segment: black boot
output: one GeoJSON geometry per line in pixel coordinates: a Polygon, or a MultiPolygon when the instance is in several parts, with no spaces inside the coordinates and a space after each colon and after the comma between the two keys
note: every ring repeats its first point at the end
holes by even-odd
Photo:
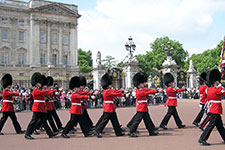
{"type": "Polygon", "coordinates": [[[99,133],[95,132],[94,131],[94,135],[99,138],[103,138],[102,137],[99,133]]]}
{"type": "Polygon", "coordinates": [[[69,138],[71,137],[67,136],[67,134],[62,134],[60,135],[65,138],[69,138]]]}
{"type": "Polygon", "coordinates": [[[33,140],[34,138],[30,135],[25,135],[25,138],[28,140],[33,140]]]}
{"type": "Polygon", "coordinates": [[[25,132],[25,130],[20,130],[20,131],[16,133],[18,134],[24,134],[25,132]]]}
{"type": "Polygon", "coordinates": [[[0,132],[0,135],[4,135],[4,133],[0,132]]]}
{"type": "Polygon", "coordinates": [[[131,137],[139,137],[134,133],[128,133],[128,136],[131,137]]]}
{"type": "Polygon", "coordinates": [[[203,145],[208,146],[212,145],[209,143],[208,143],[204,140],[199,139],[199,141],[197,141],[203,145]]]}
{"type": "Polygon", "coordinates": [[[179,125],[178,128],[185,128],[187,126],[185,125],[179,125]]]}
{"type": "Polygon", "coordinates": [[[160,125],[160,129],[161,128],[165,130],[169,129],[164,125],[160,125]]]}
{"type": "Polygon", "coordinates": [[[149,136],[157,136],[159,133],[156,131],[149,133],[149,136]]]}
{"type": "Polygon", "coordinates": [[[195,122],[191,123],[197,127],[199,127],[198,123],[195,122]]]}

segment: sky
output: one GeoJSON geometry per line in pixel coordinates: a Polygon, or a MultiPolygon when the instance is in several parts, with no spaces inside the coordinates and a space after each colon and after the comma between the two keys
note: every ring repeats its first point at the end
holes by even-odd
{"type": "Polygon", "coordinates": [[[183,48],[189,52],[189,55],[201,53],[205,50],[216,47],[219,42],[224,39],[225,33],[225,0],[54,0],[54,1],[78,5],[78,11],[82,16],[78,20],[78,47],[86,51],[91,50],[93,54],[94,61],[98,51],[100,51],[102,55],[102,59],[108,55],[113,56],[118,62],[124,59],[128,52],[125,48],[125,44],[128,40],[129,36],[133,37],[133,41],[136,45],[136,49],[133,55],[144,54],[148,51],[151,51],[150,44],[157,38],[167,36],[172,40],[178,41],[183,44],[183,48]]]}

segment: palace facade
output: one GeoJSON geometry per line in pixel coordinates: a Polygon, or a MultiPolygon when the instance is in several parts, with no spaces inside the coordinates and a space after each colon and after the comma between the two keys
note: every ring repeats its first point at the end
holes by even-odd
{"type": "Polygon", "coordinates": [[[30,0],[29,2],[25,2],[17,0],[0,0],[0,74],[2,77],[5,73],[9,73],[13,76],[14,82],[13,84],[18,84],[24,87],[30,87],[30,78],[33,73],[38,71],[46,75],[46,76],[51,75],[59,85],[61,87],[68,87],[68,82],[71,77],[75,75],[79,75],[77,45],[77,31],[78,19],[80,16],[76,5],[52,2],[43,0],[30,0]]]}

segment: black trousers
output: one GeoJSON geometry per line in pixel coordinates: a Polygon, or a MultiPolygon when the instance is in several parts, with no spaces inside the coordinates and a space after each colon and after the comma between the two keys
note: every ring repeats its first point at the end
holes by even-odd
{"type": "Polygon", "coordinates": [[[41,112],[33,112],[32,120],[30,122],[28,126],[26,131],[26,135],[31,135],[36,127],[37,126],[37,122],[40,121],[41,121],[41,124],[44,128],[49,137],[53,135],[53,134],[49,126],[48,125],[46,119],[47,121],[47,113],[41,112]]]}
{"type": "Polygon", "coordinates": [[[154,132],[154,128],[155,126],[152,121],[148,112],[137,112],[134,117],[133,122],[130,128],[130,133],[133,133],[137,130],[138,126],[142,120],[142,119],[144,120],[144,124],[145,124],[147,131],[148,129],[149,134],[153,133],[154,132]]]}
{"type": "Polygon", "coordinates": [[[137,112],[128,123],[127,126],[129,129],[131,127],[133,123],[136,116],[137,116],[137,112]]]}
{"type": "Polygon", "coordinates": [[[56,127],[55,123],[54,123],[52,115],[50,111],[47,111],[47,120],[51,127],[53,132],[58,132],[58,129],[56,127]]]}
{"type": "MultiPolygon", "coordinates": [[[[82,117],[85,124],[88,128],[89,130],[93,125],[93,123],[87,111],[87,109],[83,109],[83,115],[82,113],[83,116],[82,117]]],[[[78,123],[76,123],[75,126],[76,127],[78,123]]]]}
{"type": "Polygon", "coordinates": [[[168,111],[164,118],[163,119],[160,125],[164,125],[163,126],[168,124],[168,122],[171,116],[173,115],[175,121],[177,126],[178,126],[178,127],[182,125],[182,123],[181,119],[180,119],[176,109],[176,106],[168,106],[168,111]]]}
{"type": "Polygon", "coordinates": [[[205,141],[208,140],[209,137],[214,127],[216,126],[217,130],[218,130],[223,140],[225,141],[225,130],[223,126],[223,121],[222,123],[221,115],[217,114],[211,114],[210,117],[210,121],[206,128],[203,132],[201,136],[200,135],[200,139],[205,141]]]}
{"type": "Polygon", "coordinates": [[[58,129],[62,128],[62,124],[58,115],[55,109],[54,109],[50,111],[50,113],[54,119],[58,128],[58,129]]]}
{"type": "Polygon", "coordinates": [[[21,127],[18,121],[17,120],[17,116],[16,118],[15,112],[5,111],[3,111],[3,113],[2,117],[0,121],[0,133],[8,117],[10,117],[13,123],[15,129],[18,134],[21,130],[21,127]]]}
{"type": "Polygon", "coordinates": [[[82,119],[83,115],[71,114],[71,118],[70,119],[66,125],[64,131],[63,129],[63,134],[68,134],[71,129],[73,128],[76,123],[79,123],[81,129],[83,134],[86,135],[88,134],[89,130],[87,126],[86,126],[83,117],[82,119]]]}
{"type": "Polygon", "coordinates": [[[110,112],[104,112],[101,118],[101,120],[98,126],[97,125],[95,130],[98,134],[99,133],[104,129],[108,122],[110,120],[114,129],[116,135],[120,135],[122,134],[119,123],[116,113],[117,112],[108,113],[110,112]]]}
{"type": "Polygon", "coordinates": [[[205,105],[203,104],[199,104],[201,105],[201,109],[197,116],[194,120],[193,123],[200,123],[201,120],[204,114],[205,109],[204,108],[205,105]]]}
{"type": "Polygon", "coordinates": [[[209,121],[211,117],[211,113],[207,113],[207,115],[203,121],[199,126],[203,129],[209,121]]]}
{"type": "Polygon", "coordinates": [[[91,128],[93,125],[93,123],[88,113],[87,109],[84,109],[83,111],[83,115],[84,121],[87,127],[91,128]]]}

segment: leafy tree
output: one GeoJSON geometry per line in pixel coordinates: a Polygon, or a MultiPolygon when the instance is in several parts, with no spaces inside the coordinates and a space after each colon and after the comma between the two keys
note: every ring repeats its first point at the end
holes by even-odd
{"type": "Polygon", "coordinates": [[[115,66],[116,62],[115,58],[112,56],[107,55],[105,58],[104,60],[103,58],[103,65],[107,68],[112,68],[110,67],[115,66]]]}
{"type": "Polygon", "coordinates": [[[201,72],[206,72],[215,67],[216,66],[218,67],[220,59],[221,52],[222,48],[223,41],[221,41],[217,46],[216,48],[211,49],[207,50],[200,54],[194,54],[189,58],[187,62],[185,62],[185,67],[183,68],[188,69],[189,65],[189,61],[192,60],[195,66],[195,68],[198,72],[203,73],[201,72]]]}
{"type": "Polygon", "coordinates": [[[140,64],[140,66],[142,69],[144,71],[150,74],[152,73],[152,68],[162,69],[161,68],[163,63],[166,59],[168,54],[165,53],[165,48],[169,48],[168,47],[167,43],[169,42],[171,43],[171,47],[169,49],[173,48],[173,52],[171,55],[173,60],[175,60],[177,64],[181,68],[183,68],[185,63],[184,62],[187,56],[188,56],[188,52],[183,49],[182,44],[181,45],[178,41],[172,40],[171,40],[167,37],[159,37],[161,38],[157,38],[154,42],[150,44],[152,51],[150,51],[143,55],[136,55],[136,57],[140,64]]]}
{"type": "Polygon", "coordinates": [[[83,49],[78,49],[78,64],[80,72],[86,72],[84,73],[91,72],[92,70],[92,54],[90,50],[88,52],[81,50],[83,49]]]}

